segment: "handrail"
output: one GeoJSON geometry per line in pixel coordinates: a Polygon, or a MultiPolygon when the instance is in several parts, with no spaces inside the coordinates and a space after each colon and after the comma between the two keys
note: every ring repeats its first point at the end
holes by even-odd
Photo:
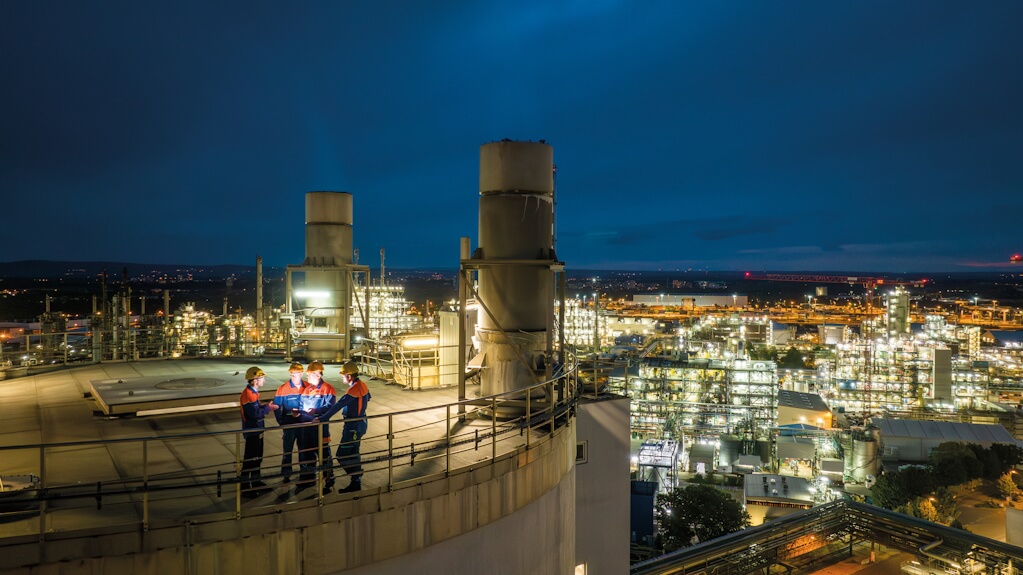
{"type": "MultiPolygon", "coordinates": [[[[20,491],[18,502],[39,513],[39,538],[46,540],[47,514],[67,509],[67,505],[49,505],[53,502],[76,500],[95,500],[95,509],[101,512],[104,506],[125,504],[136,507],[137,518],[127,520],[126,524],[140,524],[143,530],[150,529],[154,520],[151,510],[154,503],[162,500],[159,494],[199,491],[210,497],[208,490],[215,489],[217,499],[230,494],[235,519],[242,517],[242,490],[223,493],[224,487],[241,487],[241,436],[247,430],[237,428],[224,431],[207,431],[150,436],[0,446],[0,458],[14,451],[39,451],[39,483],[33,488],[20,491]],[[125,467],[138,470],[135,474],[126,473],[117,465],[116,477],[88,483],[54,484],[46,461],[48,451],[141,444],[141,454],[127,458],[125,467]],[[190,466],[161,472],[153,442],[163,442],[171,452],[193,448],[195,440],[234,436],[231,460],[216,461],[195,467],[190,466]]],[[[570,414],[581,394],[574,366],[548,380],[519,389],[461,401],[448,402],[359,418],[366,421],[386,419],[386,434],[371,435],[363,439],[363,445],[387,441],[382,449],[363,450],[361,459],[367,476],[386,477],[386,483],[379,486],[388,492],[407,478],[395,478],[398,467],[409,469],[426,463],[425,475],[446,474],[481,463],[476,455],[468,465],[452,461],[459,455],[478,451],[489,442],[486,458],[493,462],[509,449],[498,450],[497,441],[526,432],[526,450],[539,444],[536,428],[549,426],[553,435],[556,421],[570,414]],[[527,411],[506,421],[498,421],[497,406],[506,401],[521,401],[523,393],[526,398],[527,411]],[[530,399],[534,390],[541,387],[548,388],[563,380],[570,390],[560,401],[548,395],[546,401],[530,399]],[[457,426],[485,408],[494,410],[485,427],[456,431],[457,426]],[[430,426],[437,426],[437,434],[417,443],[411,434],[430,434],[430,426]],[[424,414],[436,409],[440,414],[434,421],[423,423],[424,414]],[[468,410],[457,416],[458,408],[467,406],[468,410]],[[401,421],[408,419],[408,427],[401,427],[401,421]]],[[[174,510],[174,521],[227,511],[227,499],[210,510],[207,502],[199,514],[184,508],[174,510]]],[[[322,506],[325,475],[332,463],[317,460],[314,471],[316,475],[316,499],[322,506]]],[[[266,427],[263,432],[280,433],[287,429],[317,426],[321,435],[324,426],[339,420],[325,422],[266,427]]],[[[264,462],[262,467],[273,471],[260,474],[266,479],[280,476],[278,462],[264,462]]],[[[3,512],[8,512],[9,492],[0,496],[3,512]]],[[[515,442],[511,452],[523,448],[515,442]]],[[[102,524],[98,517],[91,525],[102,524]]]]}

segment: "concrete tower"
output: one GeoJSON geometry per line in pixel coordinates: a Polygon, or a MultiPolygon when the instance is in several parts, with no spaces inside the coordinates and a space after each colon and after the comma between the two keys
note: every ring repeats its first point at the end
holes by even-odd
{"type": "Polygon", "coordinates": [[[348,358],[352,295],[354,287],[353,273],[365,273],[368,287],[368,267],[352,265],[353,213],[352,194],[345,192],[316,191],[307,193],[305,199],[305,258],[301,266],[288,266],[286,273],[286,288],[289,313],[294,320],[298,338],[307,342],[306,361],[342,361],[348,358]]]}

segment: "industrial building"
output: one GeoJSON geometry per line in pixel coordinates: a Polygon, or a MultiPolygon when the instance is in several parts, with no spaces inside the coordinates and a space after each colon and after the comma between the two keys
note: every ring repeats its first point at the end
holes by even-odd
{"type": "Polygon", "coordinates": [[[986,448],[995,443],[1023,446],[1023,442],[1014,439],[1003,426],[995,424],[975,424],[963,422],[897,419],[876,417],[870,420],[870,424],[877,427],[884,445],[883,459],[902,462],[927,462],[932,451],[943,443],[950,442],[973,443],[986,448]]]}
{"type": "Polygon", "coordinates": [[[811,508],[815,503],[809,479],[782,475],[758,474],[748,474],[744,481],[743,503],[750,516],[752,527],[799,510],[811,508]]]}
{"type": "Polygon", "coordinates": [[[794,424],[807,424],[823,429],[832,429],[832,411],[819,395],[782,389],[778,391],[778,411],[777,422],[779,426],[794,424]]]}

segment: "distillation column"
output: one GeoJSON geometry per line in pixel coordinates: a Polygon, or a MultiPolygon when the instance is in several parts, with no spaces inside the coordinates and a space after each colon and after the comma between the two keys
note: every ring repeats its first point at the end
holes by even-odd
{"type": "Polygon", "coordinates": [[[553,149],[545,143],[502,141],[483,145],[480,150],[479,201],[479,245],[473,257],[478,271],[480,309],[476,335],[480,351],[484,356],[481,377],[481,394],[488,395],[521,389],[542,379],[544,354],[547,344],[549,322],[552,317],[554,296],[551,263],[555,258],[553,248],[553,149]]]}

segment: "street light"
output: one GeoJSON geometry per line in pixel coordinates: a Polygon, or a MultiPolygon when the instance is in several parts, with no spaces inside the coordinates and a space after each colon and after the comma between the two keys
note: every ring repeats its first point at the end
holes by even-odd
{"type": "Polygon", "coordinates": [[[598,312],[599,302],[597,293],[593,293],[594,301],[594,334],[593,345],[595,355],[599,347],[599,319],[598,312]]]}

